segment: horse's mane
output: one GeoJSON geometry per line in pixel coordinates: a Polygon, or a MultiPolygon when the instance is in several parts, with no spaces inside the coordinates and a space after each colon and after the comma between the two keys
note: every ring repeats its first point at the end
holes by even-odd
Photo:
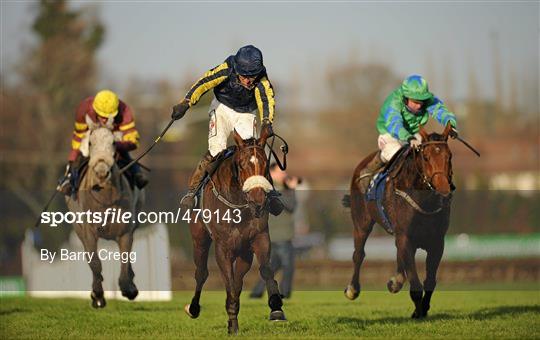
{"type": "MultiPolygon", "coordinates": [[[[395,154],[389,164],[392,164],[390,171],[390,177],[393,178],[401,177],[405,178],[412,173],[415,175],[410,177],[415,179],[419,176],[415,167],[415,152],[410,146],[406,145],[402,148],[407,148],[395,154]],[[398,176],[401,174],[403,176],[398,176]]],[[[423,142],[438,141],[445,141],[444,135],[436,133],[432,133],[428,135],[428,139],[423,142]]]]}

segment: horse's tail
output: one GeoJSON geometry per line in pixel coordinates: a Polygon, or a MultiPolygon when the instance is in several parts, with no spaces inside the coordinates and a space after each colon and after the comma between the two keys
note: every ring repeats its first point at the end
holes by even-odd
{"type": "Polygon", "coordinates": [[[347,194],[343,196],[342,201],[342,206],[346,208],[350,208],[351,206],[351,195],[349,194],[347,194]]]}

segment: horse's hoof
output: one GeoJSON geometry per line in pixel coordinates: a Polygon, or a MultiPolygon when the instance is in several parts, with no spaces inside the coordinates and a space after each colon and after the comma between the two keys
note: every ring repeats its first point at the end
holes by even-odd
{"type": "Polygon", "coordinates": [[[402,289],[403,285],[402,283],[396,281],[398,280],[394,277],[392,277],[387,283],[387,287],[390,293],[397,293],[402,289]]]}
{"type": "Polygon", "coordinates": [[[106,301],[103,296],[97,298],[93,291],[91,294],[92,303],[92,307],[97,309],[100,308],[104,308],[106,305],[106,301]]]}
{"type": "Polygon", "coordinates": [[[237,335],[238,333],[238,320],[229,320],[228,323],[228,334],[231,335],[237,335]]]}
{"type": "Polygon", "coordinates": [[[354,300],[359,296],[360,292],[359,290],[355,289],[352,285],[348,285],[344,291],[344,294],[346,298],[350,300],[354,300]]]}
{"type": "Polygon", "coordinates": [[[426,317],[427,316],[427,312],[425,313],[422,311],[415,310],[412,314],[411,317],[413,319],[421,319],[426,317]]]}
{"type": "Polygon", "coordinates": [[[200,315],[200,306],[198,305],[185,304],[184,309],[185,312],[190,318],[195,319],[200,315]]]}
{"type": "Polygon", "coordinates": [[[122,295],[130,300],[134,300],[138,295],[138,290],[135,288],[134,290],[130,290],[122,291],[122,295]]]}
{"type": "Polygon", "coordinates": [[[281,310],[274,310],[276,311],[271,311],[269,318],[270,321],[287,321],[287,320],[283,311],[281,310]]]}

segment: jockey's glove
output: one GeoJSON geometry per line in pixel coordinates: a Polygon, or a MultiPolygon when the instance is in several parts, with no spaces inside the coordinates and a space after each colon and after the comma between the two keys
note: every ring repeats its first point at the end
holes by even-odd
{"type": "Polygon", "coordinates": [[[189,102],[185,99],[178,104],[173,106],[171,117],[172,119],[177,120],[182,118],[190,107],[189,102]]]}
{"type": "Polygon", "coordinates": [[[274,132],[272,127],[272,123],[268,119],[264,119],[262,124],[261,131],[261,132],[265,130],[267,131],[268,137],[270,137],[274,135],[274,132]]]}
{"type": "Polygon", "coordinates": [[[412,136],[408,138],[408,141],[411,147],[417,149],[418,149],[421,143],[415,136],[412,136]]]}

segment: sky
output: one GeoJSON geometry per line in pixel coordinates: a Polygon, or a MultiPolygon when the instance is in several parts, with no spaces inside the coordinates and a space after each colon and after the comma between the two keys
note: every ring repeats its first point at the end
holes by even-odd
{"type": "MultiPolygon", "coordinates": [[[[494,98],[494,50],[500,53],[500,74],[507,89],[513,76],[521,103],[527,103],[538,113],[539,49],[539,2],[373,2],[334,1],[300,2],[182,2],[108,1],[104,2],[73,2],[74,8],[95,7],[106,26],[106,40],[99,53],[102,85],[114,84],[122,87],[133,76],[143,79],[165,79],[180,85],[187,77],[195,80],[208,69],[217,65],[244,44],[253,44],[262,50],[270,79],[283,84],[283,88],[299,87],[300,104],[307,108],[331,104],[325,86],[324,74],[331,67],[345,63],[353,58],[361,62],[381,62],[388,65],[400,78],[410,74],[429,74],[430,88],[441,97],[450,96],[454,99],[467,98],[469,70],[474,70],[484,98],[494,98]]],[[[33,43],[29,27],[35,14],[35,2],[2,1],[1,44],[2,74],[8,76],[22,51],[33,43]]]]}

